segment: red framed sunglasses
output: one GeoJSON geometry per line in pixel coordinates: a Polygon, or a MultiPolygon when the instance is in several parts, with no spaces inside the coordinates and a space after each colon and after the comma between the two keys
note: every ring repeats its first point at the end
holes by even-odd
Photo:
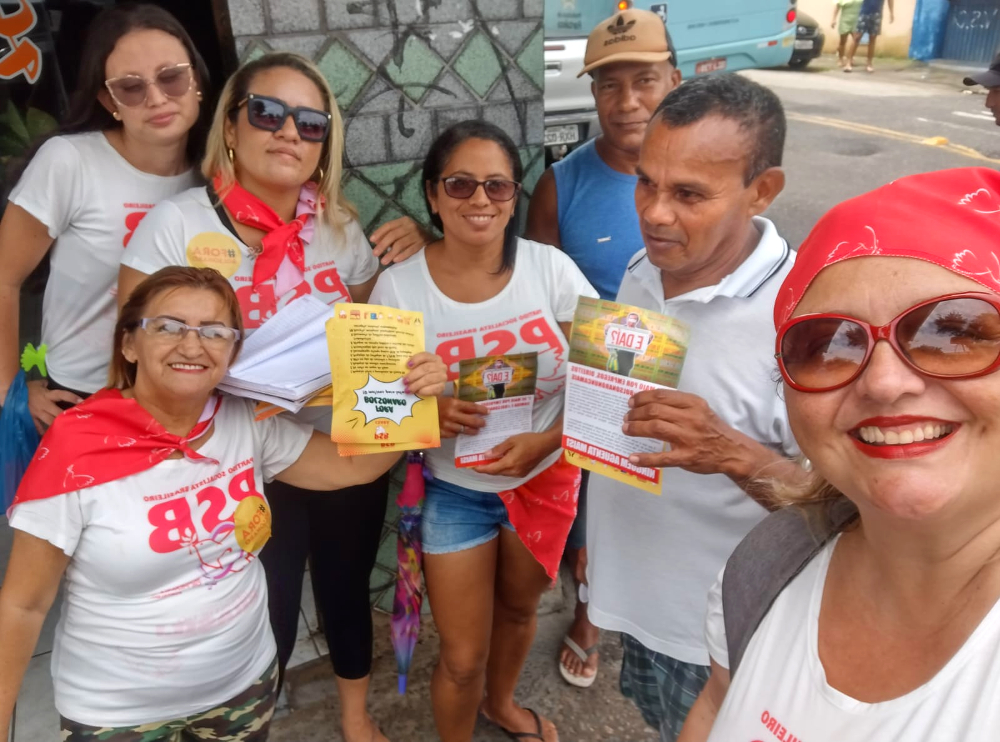
{"type": "Polygon", "coordinates": [[[877,342],[884,339],[908,366],[924,376],[943,379],[973,378],[991,373],[1000,367],[1000,297],[989,293],[965,292],[941,296],[921,302],[905,310],[886,325],[876,326],[846,315],[823,313],[803,315],[789,320],[780,327],[777,335],[775,355],[783,378],[790,387],[800,392],[820,392],[834,390],[850,384],[862,373],[868,364],[877,342]]]}

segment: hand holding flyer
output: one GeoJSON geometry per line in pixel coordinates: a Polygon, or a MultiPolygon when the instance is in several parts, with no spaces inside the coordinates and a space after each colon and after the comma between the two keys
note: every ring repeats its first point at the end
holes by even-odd
{"type": "Polygon", "coordinates": [[[331,438],[340,445],[341,455],[376,453],[389,448],[400,450],[436,447],[440,445],[436,398],[424,399],[408,392],[404,383],[407,359],[425,349],[422,313],[372,305],[338,304],[335,308],[335,316],[326,323],[332,375],[333,420],[331,438]]]}
{"type": "Polygon", "coordinates": [[[656,494],[660,492],[660,469],[634,465],[628,460],[631,454],[663,453],[666,445],[661,440],[626,436],[622,429],[623,420],[629,409],[629,400],[636,393],[676,387],[690,335],[686,325],[674,319],[650,311],[606,301],[580,297],[571,334],[562,444],[571,463],[656,494]]]}
{"type": "Polygon", "coordinates": [[[492,450],[515,435],[531,431],[537,369],[537,352],[461,360],[456,392],[457,399],[484,406],[489,412],[484,424],[474,435],[460,434],[456,442],[455,463],[456,467],[473,467],[497,460],[497,457],[489,455],[492,450]]]}

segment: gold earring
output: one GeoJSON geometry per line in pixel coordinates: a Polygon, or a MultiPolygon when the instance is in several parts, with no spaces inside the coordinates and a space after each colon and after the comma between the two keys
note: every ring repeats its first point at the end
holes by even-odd
{"type": "Polygon", "coordinates": [[[112,112],[112,114],[113,118],[117,121],[121,121],[121,116],[120,114],[117,110],[112,112]]]}
{"type": "Polygon", "coordinates": [[[202,91],[198,90],[196,92],[196,96],[199,101],[203,100],[203,96],[202,91]]]}
{"type": "Polygon", "coordinates": [[[319,165],[318,170],[319,176],[317,180],[317,185],[323,184],[322,183],[324,178],[325,172],[321,165],[320,167],[319,165]]]}
{"type": "Polygon", "coordinates": [[[228,160],[229,158],[230,163],[234,163],[234,150],[231,148],[227,148],[228,160]]]}

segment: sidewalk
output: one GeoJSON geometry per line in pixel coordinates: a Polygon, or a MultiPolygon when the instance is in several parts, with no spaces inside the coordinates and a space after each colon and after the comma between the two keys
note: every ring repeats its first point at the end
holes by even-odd
{"type": "MultiPolygon", "coordinates": [[[[636,708],[619,693],[618,682],[622,651],[617,634],[602,635],[600,675],[592,688],[584,690],[571,687],[561,679],[556,660],[563,635],[572,618],[571,583],[565,570],[559,585],[545,596],[540,610],[537,635],[519,683],[518,702],[553,720],[559,730],[561,742],[654,742],[659,736],[645,724],[636,708]]],[[[407,695],[397,695],[396,664],[389,636],[389,616],[375,613],[375,655],[370,698],[371,714],[392,742],[432,742],[437,739],[430,705],[429,684],[438,649],[438,637],[430,617],[425,617],[411,668],[407,695]]],[[[291,707],[272,724],[270,742],[341,742],[338,708],[331,665],[325,657],[288,672],[286,683],[291,707]]],[[[501,731],[480,719],[474,738],[475,742],[502,742],[508,739],[501,731]]]]}

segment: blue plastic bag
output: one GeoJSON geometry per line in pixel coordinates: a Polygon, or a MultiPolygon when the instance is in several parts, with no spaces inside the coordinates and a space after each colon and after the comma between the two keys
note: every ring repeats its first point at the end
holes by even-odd
{"type": "Polygon", "coordinates": [[[19,371],[8,391],[3,407],[0,411],[0,501],[3,511],[7,510],[12,503],[21,479],[37,448],[40,440],[28,407],[28,392],[24,371],[19,371]]]}

